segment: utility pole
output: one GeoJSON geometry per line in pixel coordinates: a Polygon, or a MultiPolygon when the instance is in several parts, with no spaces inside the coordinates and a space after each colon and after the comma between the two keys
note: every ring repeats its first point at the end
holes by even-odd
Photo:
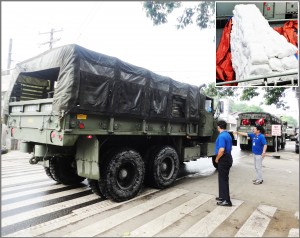
{"type": "Polygon", "coordinates": [[[54,43],[60,40],[61,38],[54,39],[53,37],[54,33],[62,31],[62,29],[60,30],[56,30],[52,28],[50,32],[39,33],[40,35],[43,34],[50,34],[50,40],[47,42],[42,43],[41,45],[49,44],[49,49],[52,49],[53,43],[54,43]]]}

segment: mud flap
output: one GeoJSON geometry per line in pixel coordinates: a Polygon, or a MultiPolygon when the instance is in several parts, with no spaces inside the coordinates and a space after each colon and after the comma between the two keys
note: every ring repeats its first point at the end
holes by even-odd
{"type": "Polygon", "coordinates": [[[76,155],[75,157],[76,161],[77,168],[77,172],[79,176],[91,179],[98,180],[100,179],[99,160],[99,143],[98,139],[94,136],[92,138],[88,138],[83,136],[79,138],[77,142],[76,155]]]}

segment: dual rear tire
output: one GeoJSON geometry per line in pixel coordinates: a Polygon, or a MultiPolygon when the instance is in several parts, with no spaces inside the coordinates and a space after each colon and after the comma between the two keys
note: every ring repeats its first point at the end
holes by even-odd
{"type": "Polygon", "coordinates": [[[67,185],[71,185],[80,183],[86,179],[77,175],[76,165],[74,160],[70,157],[59,157],[53,156],[53,157],[49,159],[49,167],[44,167],[45,172],[48,177],[59,183],[61,183],[67,185]]]}
{"type": "Polygon", "coordinates": [[[101,168],[102,168],[99,181],[92,180],[88,180],[93,192],[103,198],[108,198],[117,202],[121,202],[133,198],[139,193],[143,186],[145,177],[146,179],[145,183],[151,187],[160,188],[165,188],[171,185],[176,180],[179,170],[179,160],[177,152],[171,146],[156,146],[150,148],[145,155],[145,162],[139,152],[133,149],[128,148],[124,148],[108,153],[102,162],[101,168]]]}

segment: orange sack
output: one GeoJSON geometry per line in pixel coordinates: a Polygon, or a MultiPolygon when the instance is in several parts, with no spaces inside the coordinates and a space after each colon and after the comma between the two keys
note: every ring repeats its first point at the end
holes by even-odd
{"type": "Polygon", "coordinates": [[[298,48],[298,33],[297,35],[298,29],[298,20],[290,20],[285,23],[283,27],[274,27],[274,30],[278,32],[280,34],[284,36],[287,40],[289,42],[294,45],[298,48]]]}
{"type": "MultiPolygon", "coordinates": [[[[216,76],[217,82],[222,82],[235,80],[235,73],[232,67],[231,57],[230,44],[230,34],[232,26],[232,19],[230,18],[226,24],[224,28],[216,54],[216,76]]],[[[237,86],[237,82],[233,84],[227,84],[224,86],[237,86]]]]}

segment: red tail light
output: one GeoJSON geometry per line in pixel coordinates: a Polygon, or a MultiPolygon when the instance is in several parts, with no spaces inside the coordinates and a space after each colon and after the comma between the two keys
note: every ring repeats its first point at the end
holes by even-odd
{"type": "Polygon", "coordinates": [[[79,124],[79,128],[82,129],[86,128],[85,127],[84,123],[80,122],[79,124]]]}
{"type": "Polygon", "coordinates": [[[255,124],[256,122],[256,126],[257,125],[263,126],[265,123],[265,122],[264,118],[259,118],[261,119],[256,120],[255,124]]]}
{"type": "Polygon", "coordinates": [[[243,119],[242,121],[242,125],[250,125],[250,121],[247,119],[243,119]]]}
{"type": "Polygon", "coordinates": [[[11,131],[11,137],[14,137],[14,128],[12,128],[11,131]]]}
{"type": "Polygon", "coordinates": [[[56,137],[56,133],[53,131],[51,134],[51,138],[55,138],[56,137]]]}
{"type": "Polygon", "coordinates": [[[94,137],[92,135],[88,135],[87,138],[88,139],[92,139],[94,137]]]}

